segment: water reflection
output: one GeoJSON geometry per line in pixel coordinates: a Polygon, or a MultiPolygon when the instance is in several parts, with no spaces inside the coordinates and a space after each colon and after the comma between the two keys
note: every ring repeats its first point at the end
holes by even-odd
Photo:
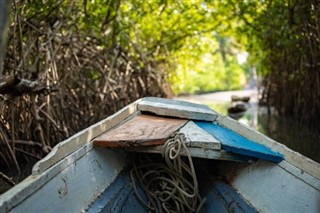
{"type": "MultiPolygon", "coordinates": [[[[301,125],[290,119],[281,117],[273,113],[270,115],[267,114],[267,109],[256,104],[251,104],[248,110],[243,117],[238,120],[238,121],[247,125],[257,130],[271,138],[302,154],[320,163],[320,157],[319,153],[320,147],[320,136],[313,132],[305,126],[301,125]]],[[[207,105],[216,111],[222,114],[226,115],[229,103],[222,103],[206,102],[207,105]]]]}
{"type": "Polygon", "coordinates": [[[320,137],[309,129],[304,126],[298,124],[292,120],[281,117],[276,115],[272,115],[268,116],[269,115],[265,114],[259,114],[258,119],[258,130],[273,139],[280,142],[285,145],[298,152],[320,163],[320,157],[319,153],[320,147],[320,137]]]}

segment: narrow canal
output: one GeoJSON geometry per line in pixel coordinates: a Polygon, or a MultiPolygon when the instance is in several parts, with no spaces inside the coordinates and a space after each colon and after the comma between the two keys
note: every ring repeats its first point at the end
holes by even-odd
{"type": "Polygon", "coordinates": [[[247,125],[257,130],[271,138],[304,155],[315,161],[320,162],[320,157],[319,153],[320,147],[320,136],[314,132],[290,119],[282,117],[273,112],[269,116],[266,107],[258,105],[258,94],[256,90],[243,90],[239,91],[229,91],[198,95],[178,97],[176,99],[189,101],[197,103],[206,104],[214,110],[222,114],[227,115],[227,110],[231,103],[231,95],[242,96],[250,96],[250,101],[248,105],[248,109],[244,115],[238,121],[247,125]]]}

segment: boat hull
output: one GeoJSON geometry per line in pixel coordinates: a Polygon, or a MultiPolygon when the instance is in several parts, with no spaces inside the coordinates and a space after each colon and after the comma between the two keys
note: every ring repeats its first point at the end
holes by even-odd
{"type": "MultiPolygon", "coordinates": [[[[200,122],[195,121],[193,125],[180,129],[187,132],[200,128],[218,138],[212,139],[209,134],[204,137],[195,137],[190,143],[190,152],[194,154],[195,167],[197,171],[202,196],[208,197],[203,212],[217,212],[236,211],[239,206],[239,212],[320,212],[320,165],[261,134],[227,117],[212,113],[210,118],[206,125],[194,126],[200,122]],[[240,138],[243,143],[250,142],[260,144],[255,152],[237,144],[232,144],[240,138]],[[262,145],[269,149],[268,158],[264,160],[257,160],[265,150],[262,145]],[[243,154],[250,154],[250,159],[245,159],[243,154]],[[269,159],[273,160],[276,155],[276,161],[271,162],[265,161],[269,159]],[[228,144],[222,144],[223,140],[227,140],[228,144]],[[198,150],[206,152],[199,155],[198,150]],[[214,140],[209,143],[204,141],[208,140],[214,140]],[[226,133],[231,137],[225,137],[226,133]]],[[[7,192],[0,196],[0,212],[102,212],[107,211],[130,212],[134,209],[147,212],[134,195],[128,173],[134,155],[128,156],[128,152],[137,152],[144,150],[138,147],[118,149],[119,150],[94,146],[94,140],[103,133],[110,132],[141,113],[137,101],[116,114],[81,132],[57,145],[49,155],[35,165],[32,175],[7,192]],[[103,204],[98,204],[101,199],[103,204]]],[[[205,107],[205,114],[199,109],[195,112],[196,105],[189,105],[178,112],[180,118],[191,119],[211,114],[205,107]]],[[[146,110],[151,108],[153,113],[157,112],[156,105],[150,105],[146,99],[141,109],[146,110]]],[[[157,155],[159,147],[155,148],[148,148],[143,151],[147,155],[157,155]]],[[[161,104],[161,115],[171,116],[175,113],[167,113],[165,105],[161,104]]],[[[174,108],[173,103],[169,107],[174,108]]]]}
{"type": "Polygon", "coordinates": [[[114,182],[125,165],[125,158],[123,153],[117,153],[106,149],[100,148],[90,149],[90,145],[76,152],[42,174],[29,177],[13,189],[3,196],[8,200],[2,203],[1,208],[1,212],[82,212],[108,187],[114,182]],[[66,163],[70,164],[65,167],[66,163]]]}
{"type": "MultiPolygon", "coordinates": [[[[24,190],[33,190],[31,194],[23,199],[17,206],[2,205],[1,212],[82,212],[104,212],[113,208],[122,210],[118,212],[131,212],[133,208],[141,212],[148,212],[139,202],[136,198],[133,191],[128,173],[121,174],[128,162],[125,155],[120,152],[96,147],[88,151],[74,160],[75,161],[52,177],[46,180],[60,165],[50,169],[38,177],[31,176],[21,183],[24,190]],[[118,191],[112,186],[122,181],[124,182],[118,191]]],[[[319,190],[319,181],[306,174],[302,174],[296,167],[282,163],[278,165],[264,161],[259,161],[253,164],[248,164],[207,160],[198,160],[198,164],[204,165],[203,170],[209,171],[209,175],[204,175],[206,180],[201,180],[201,183],[209,182],[211,184],[205,184],[205,189],[211,189],[203,194],[207,199],[203,212],[210,212],[214,209],[218,212],[230,211],[235,207],[230,204],[238,201],[252,212],[319,212],[320,195],[319,190]],[[218,180],[218,177],[225,177],[229,184],[223,183],[227,186],[233,188],[226,191],[219,191],[217,187],[223,187],[213,180],[218,180]],[[230,193],[238,193],[238,195],[229,198],[230,193]],[[302,176],[293,175],[299,171],[302,176]]],[[[63,161],[72,161],[77,152],[68,157],[63,161]]]]}

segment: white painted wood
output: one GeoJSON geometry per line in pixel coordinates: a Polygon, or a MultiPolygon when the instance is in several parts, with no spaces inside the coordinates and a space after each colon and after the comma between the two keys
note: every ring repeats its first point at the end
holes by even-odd
{"type": "MultiPolygon", "coordinates": [[[[218,151],[217,150],[198,148],[197,148],[192,147],[188,148],[190,153],[192,157],[195,157],[207,159],[222,160],[227,161],[244,162],[253,163],[253,161],[251,159],[244,156],[239,155],[228,152],[226,152],[222,150],[218,151]]],[[[185,155],[187,154],[183,153],[181,154],[185,155]]]]}
{"type": "Polygon", "coordinates": [[[158,98],[148,97],[150,98],[143,98],[138,104],[138,110],[145,112],[149,112],[164,116],[171,116],[175,117],[191,119],[207,121],[214,121],[217,117],[217,113],[208,107],[204,105],[196,104],[187,102],[168,99],[158,98]]]}
{"type": "Polygon", "coordinates": [[[193,121],[189,121],[188,123],[179,130],[179,132],[184,133],[187,138],[189,139],[188,146],[191,147],[195,147],[208,149],[219,150],[221,149],[221,144],[217,139],[201,128],[196,125],[193,121]]]}
{"type": "Polygon", "coordinates": [[[285,160],[291,164],[297,167],[303,171],[308,173],[320,180],[320,164],[304,156],[299,153],[292,150],[284,145],[279,143],[257,131],[228,117],[219,115],[217,122],[222,125],[230,129],[247,138],[256,142],[264,145],[270,148],[274,151],[281,153],[285,156],[285,160]]]}
{"type": "Polygon", "coordinates": [[[258,162],[242,169],[235,174],[237,175],[230,175],[232,184],[244,198],[250,202],[259,212],[277,212],[290,213],[294,212],[301,213],[299,212],[317,213],[319,212],[320,202],[319,180],[312,180],[316,187],[315,187],[306,182],[305,178],[297,177],[294,174],[302,171],[293,166],[289,168],[290,166],[283,164],[281,166],[270,162],[262,161],[258,161],[258,162]],[[286,166],[286,169],[281,168],[286,166]]]}
{"type": "MultiPolygon", "coordinates": [[[[301,180],[302,181],[311,186],[319,190],[320,192],[320,180],[313,176],[312,176],[309,174],[300,169],[286,161],[283,161],[277,164],[277,165],[283,169],[290,173],[301,180]]],[[[320,206],[319,207],[320,209],[320,206]]]]}
{"type": "Polygon", "coordinates": [[[92,149],[92,144],[87,144],[86,146],[62,160],[39,175],[32,175],[7,192],[1,195],[0,204],[0,212],[82,212],[92,202],[112,183],[123,168],[125,164],[125,155],[118,152],[112,151],[102,148],[96,147],[92,149]]]}
{"type": "Polygon", "coordinates": [[[137,100],[137,101],[127,106],[116,113],[101,121],[79,132],[62,142],[56,145],[48,155],[44,158],[35,164],[33,168],[32,174],[37,175],[35,174],[40,174],[53,165],[62,159],[83,146],[96,137],[108,130],[114,127],[121,122],[137,111],[137,103],[141,100],[137,100]]]}
{"type": "MultiPolygon", "coordinates": [[[[14,187],[1,196],[0,203],[0,210],[4,209],[9,210],[18,204],[26,198],[30,196],[36,191],[45,185],[49,181],[62,171],[67,167],[72,164],[92,149],[92,143],[86,145],[80,149],[58,163],[54,165],[49,169],[42,174],[38,175],[31,175],[14,187]]],[[[6,212],[8,211],[3,211],[6,212]]]]}

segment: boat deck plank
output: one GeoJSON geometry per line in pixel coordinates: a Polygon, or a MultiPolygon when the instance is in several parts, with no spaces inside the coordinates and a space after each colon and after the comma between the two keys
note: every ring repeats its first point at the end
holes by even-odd
{"type": "Polygon", "coordinates": [[[119,126],[107,132],[96,138],[93,142],[95,146],[111,147],[116,148],[129,147],[133,146],[134,147],[147,146],[160,145],[164,144],[168,137],[188,122],[188,120],[163,117],[148,115],[141,114],[136,116],[122,125],[119,126]]]}
{"type": "Polygon", "coordinates": [[[153,113],[158,115],[165,116],[184,118],[189,119],[209,121],[215,121],[218,116],[218,114],[207,106],[199,104],[191,103],[187,102],[168,99],[160,98],[151,97],[147,98],[143,98],[138,104],[138,110],[145,112],[153,113]]]}
{"type": "Polygon", "coordinates": [[[217,139],[201,128],[196,125],[193,121],[189,121],[188,123],[179,130],[179,132],[184,133],[188,140],[189,141],[187,145],[189,147],[194,147],[207,149],[220,150],[221,148],[221,144],[217,139]]]}
{"type": "Polygon", "coordinates": [[[218,139],[221,143],[222,149],[226,151],[257,158],[277,163],[281,162],[283,159],[283,155],[279,153],[273,151],[265,146],[261,144],[256,143],[226,128],[214,123],[208,122],[198,122],[197,120],[196,124],[218,139]]]}

